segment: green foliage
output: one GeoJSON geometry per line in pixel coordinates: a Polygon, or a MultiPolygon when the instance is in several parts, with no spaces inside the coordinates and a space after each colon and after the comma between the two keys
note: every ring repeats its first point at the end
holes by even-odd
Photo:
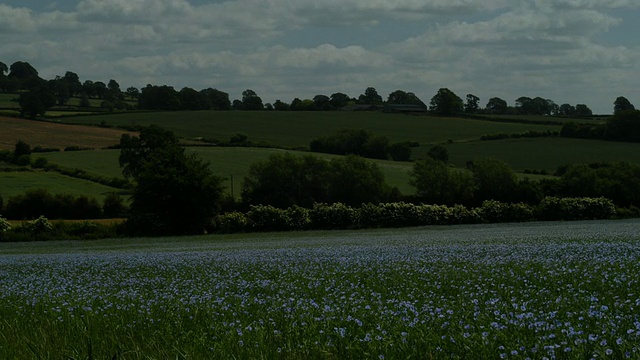
{"type": "Polygon", "coordinates": [[[246,215],[250,228],[255,231],[277,231],[288,230],[289,220],[286,210],[281,209],[268,205],[252,205],[246,215]]]}
{"type": "Polygon", "coordinates": [[[25,142],[21,140],[20,140],[15,144],[14,151],[14,157],[17,158],[23,155],[30,155],[32,151],[31,146],[25,142]]]}
{"type": "Polygon", "coordinates": [[[611,117],[607,119],[605,134],[606,138],[616,140],[636,142],[640,142],[640,110],[628,110],[624,111],[618,111],[611,117]]]}
{"type": "Polygon", "coordinates": [[[616,210],[615,206],[611,200],[604,198],[568,198],[546,197],[540,204],[537,210],[538,218],[542,220],[582,220],[605,219],[610,219],[616,214],[616,210]]]}
{"type": "Polygon", "coordinates": [[[249,221],[246,215],[240,212],[235,211],[222,214],[219,214],[214,217],[212,221],[210,230],[214,232],[225,233],[234,233],[243,232],[248,230],[249,221]]]}
{"type": "Polygon", "coordinates": [[[478,209],[479,215],[483,220],[485,222],[491,223],[512,222],[525,222],[534,220],[534,209],[529,205],[521,203],[503,203],[493,200],[485,200],[482,204],[481,208],[478,209]]]}
{"type": "Polygon", "coordinates": [[[443,163],[448,163],[449,157],[447,149],[443,146],[441,145],[437,145],[430,148],[427,154],[429,157],[435,160],[439,161],[443,163]]]}
{"type": "Polygon", "coordinates": [[[461,171],[451,168],[444,163],[430,158],[415,162],[413,168],[410,172],[410,184],[416,188],[417,195],[423,202],[438,204],[447,204],[452,205],[457,203],[468,204],[472,202],[474,190],[476,186],[474,179],[468,171],[461,171]]]}
{"type": "Polygon", "coordinates": [[[315,203],[309,213],[309,217],[311,221],[311,227],[317,229],[346,229],[354,226],[357,214],[356,210],[342,203],[335,203],[330,205],[322,203],[315,203]]]}
{"type": "Polygon", "coordinates": [[[378,166],[374,163],[353,155],[342,158],[331,159],[329,171],[326,175],[328,182],[328,196],[327,200],[331,202],[340,202],[350,206],[359,206],[364,203],[371,202],[375,203],[387,201],[391,190],[385,182],[384,175],[378,166]]]}
{"type": "Polygon", "coordinates": [[[404,141],[402,142],[394,143],[388,146],[388,151],[390,156],[392,160],[397,161],[410,161],[411,157],[412,149],[411,151],[412,143],[409,141],[404,141]]]}
{"type": "Polygon", "coordinates": [[[270,205],[281,208],[285,208],[295,205],[306,207],[311,207],[314,202],[320,202],[325,200],[328,192],[326,178],[329,167],[329,163],[315,156],[309,155],[301,156],[295,156],[288,153],[271,155],[267,161],[252,164],[242,186],[242,197],[245,203],[270,205]]]}
{"type": "Polygon", "coordinates": [[[389,150],[389,140],[387,137],[374,135],[372,131],[361,129],[342,129],[327,136],[315,139],[310,142],[309,147],[311,151],[325,153],[341,155],[352,154],[370,158],[381,159],[387,159],[389,150]]]}
{"type": "Polygon", "coordinates": [[[173,133],[156,127],[149,127],[141,130],[139,137],[123,135],[121,142],[120,164],[123,169],[123,174],[134,179],[135,183],[130,210],[128,225],[130,231],[137,234],[158,235],[181,234],[201,234],[214,215],[221,196],[221,179],[212,175],[209,164],[204,162],[194,154],[185,154],[185,149],[178,145],[178,141],[173,133]]]}
{"type": "Polygon", "coordinates": [[[124,216],[127,209],[123,202],[122,198],[115,192],[110,192],[105,198],[103,202],[102,211],[104,218],[119,218],[124,216]]]}
{"type": "Polygon", "coordinates": [[[48,163],[48,161],[46,158],[42,157],[39,157],[34,160],[32,160],[31,165],[33,168],[40,169],[44,168],[48,163]]]}
{"type": "Polygon", "coordinates": [[[0,216],[0,239],[1,239],[3,234],[8,231],[12,228],[10,223],[4,218],[0,216]]]}
{"type": "Polygon", "coordinates": [[[473,161],[469,166],[477,185],[474,197],[476,201],[494,200],[506,202],[511,202],[517,199],[518,186],[517,177],[511,168],[504,162],[500,160],[492,158],[484,158],[473,161]]]}
{"type": "Polygon", "coordinates": [[[451,115],[462,112],[464,107],[463,104],[463,100],[450,90],[446,88],[442,88],[431,98],[429,110],[437,113],[441,115],[451,115]]]}
{"type": "Polygon", "coordinates": [[[22,230],[28,233],[33,236],[37,236],[49,233],[53,230],[53,226],[45,216],[41,216],[36,219],[27,222],[22,225],[22,230]]]}

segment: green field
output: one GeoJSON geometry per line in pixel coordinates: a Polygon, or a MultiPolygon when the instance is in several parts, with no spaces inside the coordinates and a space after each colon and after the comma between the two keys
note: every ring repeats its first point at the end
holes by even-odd
{"type": "MultiPolygon", "coordinates": [[[[248,171],[251,164],[260,161],[265,161],[273,154],[288,152],[302,156],[310,153],[306,152],[266,148],[222,147],[192,147],[188,149],[196,153],[205,160],[210,162],[213,172],[224,179],[223,185],[226,191],[231,191],[231,179],[233,175],[234,196],[239,196],[242,182],[248,171]]],[[[49,162],[70,168],[81,168],[92,174],[108,177],[123,177],[118,162],[119,150],[93,150],[89,151],[46,153],[37,155],[46,158],[49,162]]],[[[409,178],[407,171],[411,169],[413,163],[376,160],[369,160],[378,164],[385,175],[385,179],[389,185],[398,187],[403,194],[411,194],[416,190],[408,184],[409,178]]],[[[313,154],[328,160],[338,156],[325,154],[313,154]]]]}
{"type": "Polygon", "coordinates": [[[463,141],[479,139],[483,134],[512,133],[520,133],[529,130],[559,130],[560,126],[503,123],[469,119],[426,116],[414,116],[376,112],[288,112],[266,111],[255,112],[249,111],[183,111],[179,112],[137,113],[91,116],[64,119],[65,123],[96,125],[103,123],[113,126],[144,126],[155,124],[173,131],[179,136],[190,138],[206,138],[227,141],[234,133],[246,133],[252,142],[265,142],[272,145],[284,147],[295,147],[308,146],[311,140],[345,128],[370,130],[379,135],[387,136],[392,142],[405,141],[416,141],[422,144],[444,143],[448,140],[463,141]]]}
{"type": "MultiPolygon", "coordinates": [[[[486,157],[492,157],[505,161],[516,171],[521,171],[525,169],[554,171],[559,166],[570,164],[585,164],[597,162],[610,162],[623,160],[640,164],[640,143],[632,143],[577,139],[563,138],[521,138],[490,141],[482,141],[448,144],[444,145],[449,153],[449,159],[451,163],[461,167],[465,166],[466,161],[486,157]]],[[[421,147],[414,150],[413,158],[425,158],[429,147],[421,147]]]]}
{"type": "Polygon", "coordinates": [[[37,171],[35,172],[0,172],[0,194],[5,200],[13,196],[21,194],[30,189],[46,188],[51,194],[70,194],[75,196],[84,195],[95,198],[101,203],[108,194],[112,192],[122,192],[122,190],[113,188],[92,182],[66,176],[51,172],[45,172],[37,171]]]}
{"type": "Polygon", "coordinates": [[[14,99],[17,99],[19,95],[17,94],[0,93],[0,108],[19,108],[19,105],[17,101],[14,101],[14,99]]]}
{"type": "Polygon", "coordinates": [[[640,262],[639,220],[456,226],[362,231],[346,231],[143,239],[118,239],[77,242],[0,244],[0,358],[104,359],[536,359],[638,358],[640,354],[640,324],[637,311],[640,288],[636,265],[640,262]]]}

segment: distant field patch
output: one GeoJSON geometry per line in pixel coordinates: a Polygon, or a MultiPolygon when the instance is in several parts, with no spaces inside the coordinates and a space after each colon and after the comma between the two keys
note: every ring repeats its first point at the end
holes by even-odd
{"type": "MultiPolygon", "coordinates": [[[[338,157],[333,155],[265,148],[223,147],[190,147],[189,150],[194,152],[204,159],[210,162],[213,172],[224,179],[223,187],[231,193],[231,178],[233,177],[234,196],[239,196],[242,182],[252,164],[259,161],[264,161],[274,154],[289,152],[299,156],[311,154],[327,159],[338,157]]],[[[51,162],[67,168],[81,168],[90,173],[106,177],[122,177],[122,173],[118,163],[119,150],[94,150],[88,151],[53,153],[38,154],[51,162]]],[[[411,194],[416,190],[408,184],[409,178],[407,171],[411,169],[413,163],[376,160],[369,160],[378,164],[384,173],[386,181],[389,185],[398,187],[403,194],[411,194]]]]}
{"type": "Polygon", "coordinates": [[[548,130],[560,131],[560,126],[495,122],[480,120],[427,116],[415,116],[374,112],[343,112],[339,111],[323,112],[231,111],[181,111],[177,112],[135,113],[87,116],[65,119],[66,123],[95,125],[103,123],[114,126],[144,126],[155,124],[175,132],[178,136],[192,138],[200,137],[228,141],[231,135],[239,132],[247,134],[251,142],[265,142],[272,145],[287,147],[308,146],[311,140],[345,128],[370,130],[379,135],[387,136],[392,142],[403,141],[416,141],[422,144],[442,143],[450,139],[458,141],[478,139],[484,134],[511,133],[520,133],[529,130],[543,131],[548,130]]]}
{"type": "MultiPolygon", "coordinates": [[[[484,157],[492,157],[505,161],[516,171],[521,171],[525,169],[533,169],[553,171],[559,166],[569,164],[620,161],[624,160],[632,162],[640,163],[640,143],[630,143],[593,140],[558,138],[522,138],[491,141],[480,141],[449,144],[445,145],[449,153],[449,161],[457,166],[465,166],[466,161],[484,157]]],[[[429,147],[422,147],[414,150],[414,158],[425,158],[429,147]]]]}
{"type": "Polygon", "coordinates": [[[0,117],[0,149],[13,149],[16,143],[20,140],[25,141],[33,147],[38,145],[45,148],[56,148],[63,149],[68,146],[74,146],[96,148],[101,148],[113,145],[118,143],[122,134],[127,132],[122,130],[74,125],[59,124],[50,122],[28,120],[6,117],[0,117]]]}
{"type": "Polygon", "coordinates": [[[13,196],[21,194],[28,190],[40,188],[44,188],[53,194],[70,194],[75,196],[84,195],[96,198],[101,204],[107,194],[114,192],[120,193],[122,190],[113,188],[95,183],[50,172],[0,172],[0,194],[5,200],[13,196]]]}

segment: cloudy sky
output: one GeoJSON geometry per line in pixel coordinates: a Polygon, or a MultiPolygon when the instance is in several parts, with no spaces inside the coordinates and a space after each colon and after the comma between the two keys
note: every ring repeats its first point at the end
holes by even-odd
{"type": "Polygon", "coordinates": [[[463,98],[469,93],[479,96],[483,107],[491,97],[503,97],[511,106],[519,96],[550,98],[557,103],[585,103],[596,113],[611,113],[616,96],[625,96],[636,106],[640,105],[640,0],[214,0],[1,0],[0,5],[0,60],[8,65],[16,61],[29,61],[47,80],[71,70],[83,80],[104,81],[116,79],[121,86],[172,85],[178,90],[186,86],[198,89],[212,87],[228,92],[232,100],[240,97],[243,90],[252,89],[267,102],[342,92],[356,98],[372,85],[385,100],[390,92],[399,89],[413,92],[426,102],[442,87],[447,87],[463,98]]]}

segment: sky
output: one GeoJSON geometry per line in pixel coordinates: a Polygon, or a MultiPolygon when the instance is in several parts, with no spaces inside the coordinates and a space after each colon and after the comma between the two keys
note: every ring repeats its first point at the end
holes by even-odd
{"type": "Polygon", "coordinates": [[[464,99],[468,93],[478,96],[482,107],[492,97],[502,98],[512,106],[520,96],[549,98],[558,104],[587,104],[596,114],[612,113],[614,100],[621,95],[640,107],[640,0],[217,0],[1,0],[0,5],[0,61],[8,65],[16,61],[28,61],[46,80],[73,70],[81,79],[106,82],[114,78],[124,90],[130,86],[141,88],[148,84],[201,89],[212,87],[229,93],[231,100],[240,98],[244,89],[252,89],[266,102],[283,101],[289,103],[296,97],[303,99],[340,92],[356,98],[368,87],[374,87],[384,99],[395,90],[413,92],[426,103],[442,88],[448,88],[464,99]]]}

